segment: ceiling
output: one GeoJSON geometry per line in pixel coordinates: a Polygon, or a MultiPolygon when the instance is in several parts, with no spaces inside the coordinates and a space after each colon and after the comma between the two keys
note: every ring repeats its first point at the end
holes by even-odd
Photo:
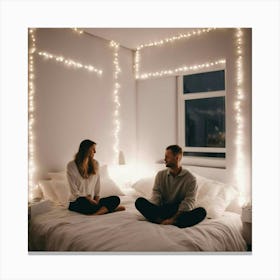
{"type": "Polygon", "coordinates": [[[160,40],[171,37],[176,35],[188,33],[196,28],[83,28],[84,31],[98,37],[108,40],[113,40],[117,42],[122,46],[131,49],[135,50],[139,45],[160,40]]]}

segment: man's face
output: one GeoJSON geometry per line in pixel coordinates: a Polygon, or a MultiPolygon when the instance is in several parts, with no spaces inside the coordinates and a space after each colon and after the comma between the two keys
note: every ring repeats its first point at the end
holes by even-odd
{"type": "Polygon", "coordinates": [[[177,166],[178,158],[178,156],[175,156],[171,150],[166,150],[165,153],[165,161],[166,167],[168,167],[172,168],[177,166]]]}

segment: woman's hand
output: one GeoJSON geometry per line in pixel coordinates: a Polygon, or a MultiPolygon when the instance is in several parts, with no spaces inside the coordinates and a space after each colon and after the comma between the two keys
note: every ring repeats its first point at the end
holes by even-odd
{"type": "Polygon", "coordinates": [[[91,204],[96,205],[99,203],[93,199],[91,199],[90,202],[91,204]]]}
{"type": "Polygon", "coordinates": [[[86,198],[91,204],[96,205],[99,203],[94,199],[92,199],[91,195],[87,195],[86,198]]]}

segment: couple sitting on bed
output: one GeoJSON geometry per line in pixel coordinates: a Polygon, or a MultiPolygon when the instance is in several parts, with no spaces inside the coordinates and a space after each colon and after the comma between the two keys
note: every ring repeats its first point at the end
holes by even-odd
{"type": "MultiPolygon", "coordinates": [[[[167,146],[165,153],[165,161],[167,169],[160,171],[156,176],[151,200],[140,197],[135,201],[135,206],[140,213],[150,222],[167,225],[174,225],[181,228],[185,227],[189,227],[199,223],[206,217],[206,209],[199,207],[195,209],[195,202],[197,190],[196,178],[187,170],[182,168],[180,164],[182,157],[182,149],[177,145],[167,146]]],[[[90,140],[85,140],[80,143],[79,149],[73,161],[69,162],[67,166],[67,176],[72,196],[69,205],[69,210],[85,214],[100,215],[112,212],[125,210],[125,207],[120,205],[120,198],[116,196],[105,197],[100,199],[99,195],[100,189],[100,178],[98,172],[99,167],[97,161],[93,158],[96,151],[96,143],[90,140]]]]}

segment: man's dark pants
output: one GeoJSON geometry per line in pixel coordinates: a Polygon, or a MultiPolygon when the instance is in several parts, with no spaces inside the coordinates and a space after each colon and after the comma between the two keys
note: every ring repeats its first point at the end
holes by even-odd
{"type": "MultiPolygon", "coordinates": [[[[139,197],[135,202],[135,206],[138,211],[148,220],[154,223],[160,223],[164,220],[170,218],[175,215],[178,210],[179,204],[167,204],[160,206],[155,205],[143,197],[139,197]]],[[[180,213],[176,220],[174,225],[182,228],[194,226],[204,220],[207,214],[205,208],[199,207],[189,211],[187,211],[180,213]]]]}

